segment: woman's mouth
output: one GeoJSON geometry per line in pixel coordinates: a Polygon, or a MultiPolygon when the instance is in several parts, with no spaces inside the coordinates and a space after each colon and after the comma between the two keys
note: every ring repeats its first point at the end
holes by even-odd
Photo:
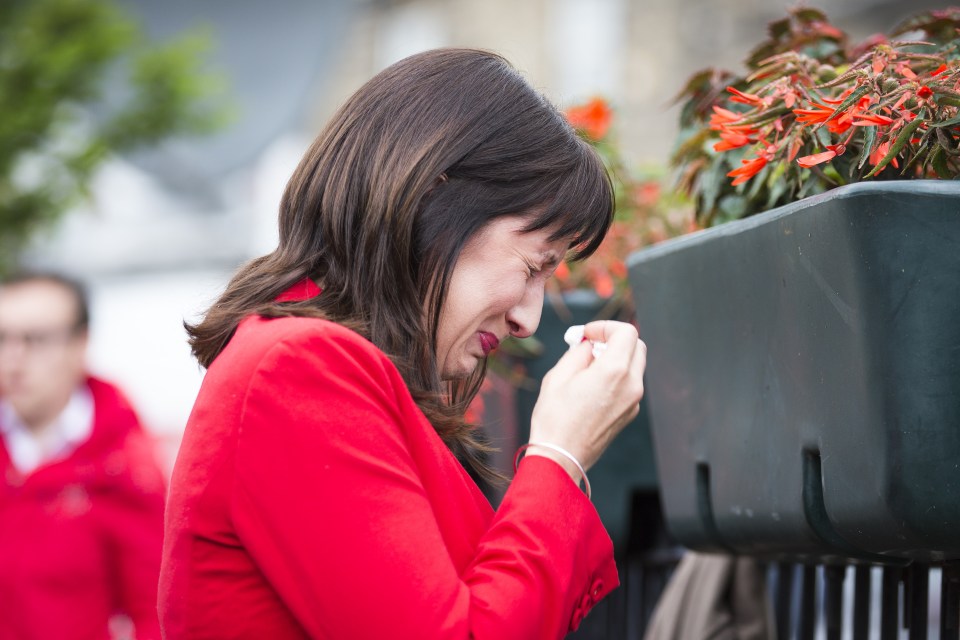
{"type": "Polygon", "coordinates": [[[481,346],[485,355],[488,355],[499,346],[499,339],[492,333],[482,331],[478,333],[481,346]]]}

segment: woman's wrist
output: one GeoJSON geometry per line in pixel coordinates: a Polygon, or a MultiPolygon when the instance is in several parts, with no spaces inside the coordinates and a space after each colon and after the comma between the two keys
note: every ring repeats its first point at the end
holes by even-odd
{"type": "Polygon", "coordinates": [[[534,455],[548,458],[560,465],[578,487],[583,483],[585,492],[589,498],[591,494],[590,482],[583,467],[574,455],[561,447],[550,443],[530,442],[519,449],[515,457],[515,467],[519,462],[522,455],[534,455]]]}
{"type": "Polygon", "coordinates": [[[580,471],[572,462],[564,456],[552,450],[541,447],[533,444],[526,450],[524,455],[529,456],[540,456],[548,458],[559,464],[570,476],[573,481],[579,486],[582,478],[580,471]]]}

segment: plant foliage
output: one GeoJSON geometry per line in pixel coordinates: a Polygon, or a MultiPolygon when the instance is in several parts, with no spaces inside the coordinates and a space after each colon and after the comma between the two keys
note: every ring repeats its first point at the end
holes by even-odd
{"type": "Polygon", "coordinates": [[[753,49],[746,62],[747,72],[741,76],[712,68],[694,75],[681,92],[681,133],[672,161],[680,170],[680,188],[695,200],[697,221],[706,226],[757,213],[843,184],[870,179],[935,178],[952,179],[960,175],[960,7],[931,11],[908,19],[886,35],[879,34],[851,47],[847,35],[829,23],[822,11],[800,7],[769,26],[768,38],[753,49]]]}

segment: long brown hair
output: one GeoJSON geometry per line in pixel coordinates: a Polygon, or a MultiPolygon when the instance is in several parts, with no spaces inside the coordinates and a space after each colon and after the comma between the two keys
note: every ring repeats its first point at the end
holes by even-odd
{"type": "Polygon", "coordinates": [[[463,418],[465,408],[476,394],[484,374],[482,365],[470,378],[443,384],[436,359],[438,321],[452,271],[463,245],[480,229],[498,216],[532,212],[527,230],[555,228],[551,239],[569,239],[575,260],[591,255],[605,235],[613,216],[613,192],[608,174],[594,150],[576,135],[562,115],[500,56],[480,50],[440,49],[413,55],[389,67],[367,82],[341,107],[304,156],[288,184],[280,205],[278,249],[243,266],[199,324],[187,327],[193,352],[203,366],[209,366],[230,340],[239,322],[247,315],[322,317],[350,327],[384,351],[398,368],[418,405],[453,452],[482,475],[490,475],[479,455],[485,450],[463,418]],[[322,284],[322,295],[300,302],[275,303],[276,296],[307,276],[322,284]]]}

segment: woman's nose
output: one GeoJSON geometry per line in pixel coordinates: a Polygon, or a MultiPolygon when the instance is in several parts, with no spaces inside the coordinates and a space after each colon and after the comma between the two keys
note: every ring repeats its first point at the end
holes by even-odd
{"type": "Polygon", "coordinates": [[[543,286],[528,288],[520,302],[508,311],[506,318],[511,336],[519,338],[529,337],[536,331],[541,317],[544,294],[543,286]]]}

